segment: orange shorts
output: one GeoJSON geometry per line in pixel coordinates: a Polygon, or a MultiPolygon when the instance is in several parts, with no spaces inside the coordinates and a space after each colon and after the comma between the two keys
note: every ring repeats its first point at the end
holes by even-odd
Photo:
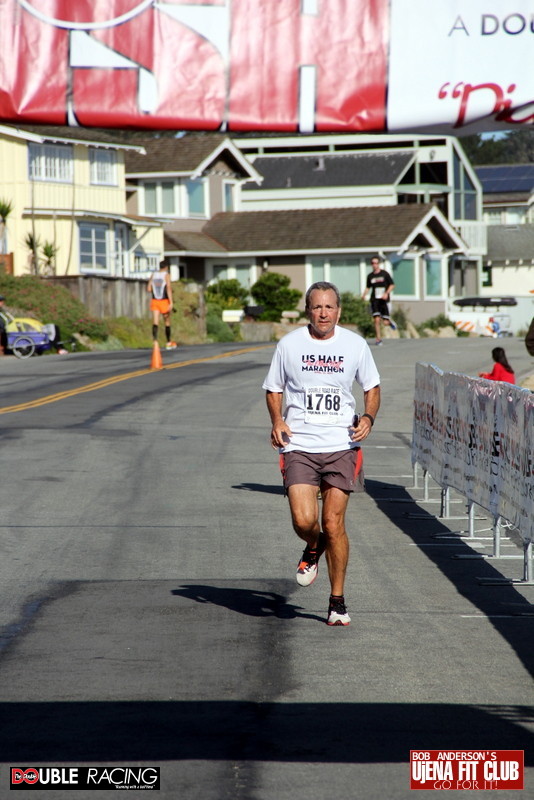
{"type": "Polygon", "coordinates": [[[156,310],[163,314],[168,314],[171,310],[171,302],[167,299],[157,300],[159,299],[152,299],[150,305],[150,311],[155,311],[156,310]]]}

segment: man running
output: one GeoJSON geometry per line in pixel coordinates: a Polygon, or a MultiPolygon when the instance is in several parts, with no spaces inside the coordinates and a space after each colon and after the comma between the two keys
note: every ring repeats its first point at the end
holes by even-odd
{"type": "Polygon", "coordinates": [[[339,291],[332,283],[318,282],[310,287],[306,295],[306,311],[310,323],[284,336],[278,344],[263,386],[272,425],[271,445],[279,449],[284,486],[289,500],[293,529],[306,545],[297,570],[297,582],[302,586],[309,586],[317,577],[319,557],[325,552],[331,588],[327,622],[331,626],[347,626],[350,622],[344,596],[344,585],[349,552],[349,543],[345,526],[345,515],[350,493],[364,490],[360,443],[369,435],[380,405],[380,378],[369,348],[364,338],[337,325],[341,312],[339,291]],[[352,385],[355,379],[364,392],[364,414],[356,417],[352,385]],[[322,497],[322,515],[319,514],[318,490],[322,497]]]}
{"type": "Polygon", "coordinates": [[[380,326],[381,320],[394,331],[397,327],[390,317],[389,304],[394,286],[393,280],[391,276],[386,270],[382,269],[382,264],[381,260],[378,256],[371,259],[372,272],[367,275],[366,287],[361,298],[365,300],[368,291],[371,290],[370,300],[372,317],[375,325],[376,345],[382,345],[380,326]]]}
{"type": "Polygon", "coordinates": [[[153,273],[150,278],[147,287],[147,291],[151,293],[151,299],[150,308],[152,312],[153,323],[152,328],[153,339],[156,343],[158,339],[158,331],[160,314],[163,316],[167,343],[166,344],[166,350],[172,350],[177,348],[177,343],[171,340],[171,334],[170,315],[173,307],[172,290],[172,286],[169,273],[169,265],[167,261],[163,259],[160,263],[158,271],[153,273]]]}

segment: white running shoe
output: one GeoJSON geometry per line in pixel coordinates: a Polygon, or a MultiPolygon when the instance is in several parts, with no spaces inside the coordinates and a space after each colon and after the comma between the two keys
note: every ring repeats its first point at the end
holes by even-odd
{"type": "Polygon", "coordinates": [[[330,597],[327,624],[330,626],[346,626],[350,624],[351,619],[347,611],[344,598],[334,598],[330,597]]]}
{"type": "Polygon", "coordinates": [[[309,586],[316,579],[318,572],[318,562],[325,549],[326,544],[325,535],[321,532],[318,539],[316,550],[311,550],[307,544],[297,568],[296,579],[300,586],[309,586]]]}

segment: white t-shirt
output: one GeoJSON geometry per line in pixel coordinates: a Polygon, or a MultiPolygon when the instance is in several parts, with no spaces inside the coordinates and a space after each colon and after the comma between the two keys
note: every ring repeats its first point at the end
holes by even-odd
{"type": "Polygon", "coordinates": [[[263,386],[266,391],[284,393],[285,407],[284,418],[293,434],[288,444],[280,452],[296,450],[314,453],[336,452],[359,446],[349,438],[350,430],[356,406],[351,387],[355,379],[364,392],[380,384],[380,377],[368,345],[362,337],[344,328],[336,326],[333,337],[325,340],[313,339],[306,325],[285,336],[279,341],[263,386]]]}

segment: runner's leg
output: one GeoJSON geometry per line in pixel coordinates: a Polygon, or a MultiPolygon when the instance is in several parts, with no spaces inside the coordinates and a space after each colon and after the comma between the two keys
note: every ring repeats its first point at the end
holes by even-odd
{"type": "Polygon", "coordinates": [[[316,486],[305,484],[295,484],[288,487],[287,493],[288,495],[292,519],[293,527],[298,536],[306,542],[312,549],[316,548],[320,531],[320,526],[318,518],[319,513],[318,500],[317,496],[318,490],[316,486]]]}
{"type": "Polygon", "coordinates": [[[342,596],[344,593],[344,584],[349,554],[349,542],[345,526],[345,516],[349,497],[349,493],[323,482],[321,486],[321,493],[323,501],[322,518],[322,529],[326,538],[326,546],[325,555],[327,562],[331,586],[331,595],[342,596]]]}

